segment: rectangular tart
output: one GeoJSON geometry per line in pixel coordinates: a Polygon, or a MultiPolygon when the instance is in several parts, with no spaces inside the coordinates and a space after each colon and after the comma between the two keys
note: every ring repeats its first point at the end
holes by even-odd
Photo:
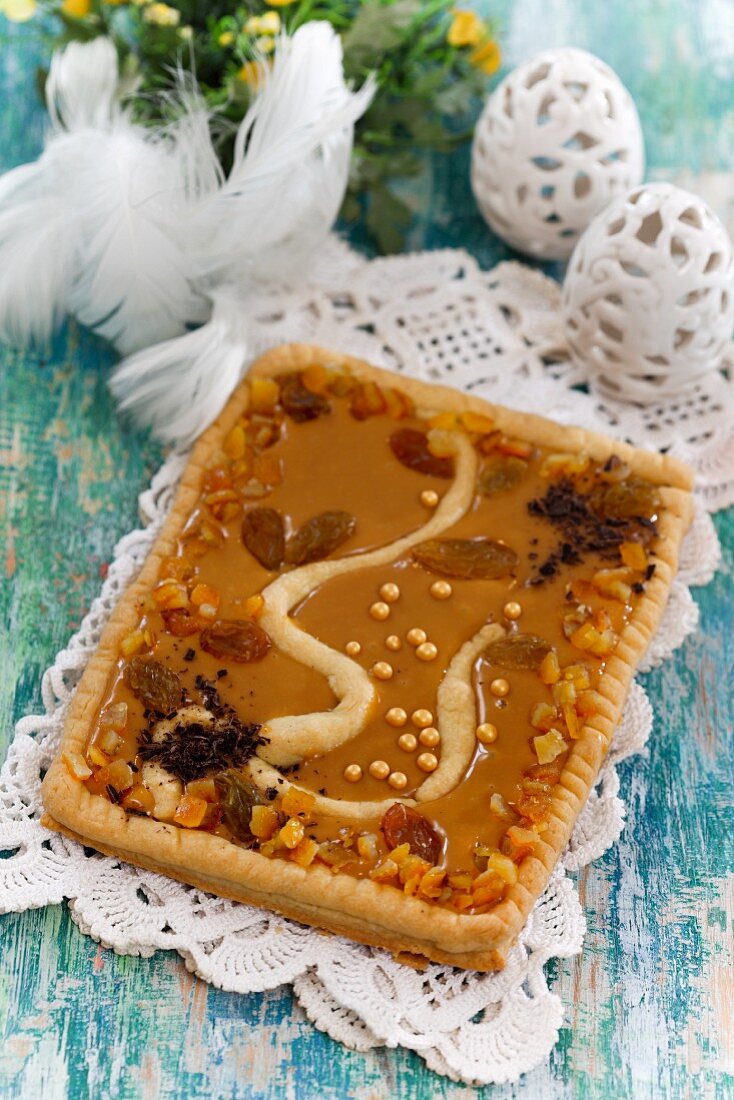
{"type": "Polygon", "coordinates": [[[287,345],[263,355],[193,450],[169,516],[140,573],[115,609],[74,696],[61,747],[43,783],[44,823],[98,850],[213,892],[406,956],[480,970],[499,969],[565,846],[599,771],[638,663],[663,612],[692,508],[690,471],[671,458],[375,368],[351,357],[311,346],[287,345]]]}

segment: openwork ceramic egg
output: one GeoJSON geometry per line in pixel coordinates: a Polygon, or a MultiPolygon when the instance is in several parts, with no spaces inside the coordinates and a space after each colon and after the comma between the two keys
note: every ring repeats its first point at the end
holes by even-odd
{"type": "Polygon", "coordinates": [[[721,222],[702,199],[669,183],[652,183],[638,188],[611,203],[591,224],[578,243],[569,263],[563,290],[563,306],[566,335],[573,359],[607,392],[624,400],[649,401],[682,393],[707,372],[716,368],[734,327],[734,255],[730,238],[721,222]]]}
{"type": "Polygon", "coordinates": [[[566,259],[591,219],[614,198],[642,181],[644,168],[644,144],[638,114],[630,94],[613,71],[598,58],[580,49],[565,48],[543,51],[511,72],[490,96],[476,127],[472,152],[471,183],[479,206],[490,227],[514,248],[539,258],[566,259]]]}

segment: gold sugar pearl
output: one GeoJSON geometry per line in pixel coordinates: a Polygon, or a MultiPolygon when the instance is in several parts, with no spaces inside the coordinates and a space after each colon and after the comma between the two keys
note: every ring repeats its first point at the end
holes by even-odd
{"type": "Polygon", "coordinates": [[[419,740],[421,744],[429,748],[436,747],[440,741],[440,735],[438,730],[432,726],[428,726],[421,731],[419,735],[419,740]]]}
{"type": "Polygon", "coordinates": [[[398,739],[398,745],[400,749],[406,752],[413,752],[417,747],[418,742],[416,736],[411,733],[403,733],[398,739]]]}
{"type": "Polygon", "coordinates": [[[506,618],[513,621],[519,619],[522,614],[522,608],[519,602],[511,601],[506,603],[503,609],[503,613],[506,618]]]}
{"type": "Polygon", "coordinates": [[[404,789],[407,785],[408,781],[407,776],[402,772],[396,771],[389,774],[387,782],[393,789],[400,790],[404,789]]]}
{"type": "Polygon", "coordinates": [[[425,631],[419,628],[412,628],[407,633],[406,637],[409,644],[416,647],[426,642],[427,640],[427,635],[425,631]]]}
{"type": "Polygon", "coordinates": [[[392,651],[399,651],[402,647],[402,641],[398,635],[389,635],[385,640],[386,647],[392,651]]]}
{"type": "Polygon", "coordinates": [[[397,707],[392,707],[385,713],[386,721],[392,726],[398,728],[404,726],[407,721],[407,714],[405,710],[397,707]]]}
{"type": "Polygon", "coordinates": [[[372,673],[377,679],[385,681],[391,679],[394,673],[392,666],[388,662],[382,661],[377,661],[372,667],[372,673]]]}
{"type": "Polygon", "coordinates": [[[498,678],[491,681],[490,686],[490,692],[496,697],[502,699],[506,697],[510,691],[510,684],[505,678],[498,678]]]}
{"type": "Polygon", "coordinates": [[[379,621],[383,621],[389,617],[390,613],[390,606],[385,602],[379,601],[372,604],[369,609],[369,613],[372,618],[379,621]]]}
{"type": "Polygon", "coordinates": [[[452,586],[448,581],[442,580],[437,580],[431,584],[429,591],[431,596],[438,600],[444,600],[449,598],[452,594],[453,590],[452,586]]]}
{"type": "Polygon", "coordinates": [[[422,491],[420,495],[420,500],[423,505],[430,508],[435,508],[438,504],[439,500],[439,496],[437,492],[433,490],[428,489],[422,491]]]}
{"type": "Polygon", "coordinates": [[[496,726],[491,723],[482,723],[476,727],[476,739],[482,744],[491,744],[497,739],[498,733],[496,726]]]}
{"type": "Polygon", "coordinates": [[[376,779],[383,780],[390,774],[390,766],[385,760],[374,760],[369,767],[369,772],[372,777],[376,779]]]}
{"type": "Polygon", "coordinates": [[[396,602],[400,597],[400,589],[398,585],[392,582],[387,582],[380,587],[379,594],[383,600],[392,603],[396,602]]]}
{"type": "Polygon", "coordinates": [[[358,764],[351,764],[344,768],[343,776],[346,781],[351,783],[355,783],[361,780],[363,774],[362,769],[358,764]]]}
{"type": "Polygon", "coordinates": [[[426,642],[418,646],[416,650],[416,655],[419,660],[427,662],[434,660],[438,654],[438,650],[434,643],[426,642]]]}
{"type": "Polygon", "coordinates": [[[346,654],[353,657],[359,655],[361,652],[361,644],[356,641],[350,641],[345,645],[345,650],[346,654]]]}
{"type": "Polygon", "coordinates": [[[421,753],[416,760],[417,765],[422,771],[430,773],[436,769],[438,765],[438,758],[432,753],[421,753]]]}
{"type": "Polygon", "coordinates": [[[432,726],[434,718],[432,712],[425,708],[418,708],[411,715],[411,721],[416,727],[421,728],[432,726]]]}

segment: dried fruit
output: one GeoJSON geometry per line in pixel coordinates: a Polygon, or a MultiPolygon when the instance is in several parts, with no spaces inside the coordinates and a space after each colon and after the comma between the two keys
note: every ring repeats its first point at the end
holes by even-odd
{"type": "Polygon", "coordinates": [[[319,844],[314,840],[308,837],[304,837],[296,847],[290,852],[290,858],[300,866],[304,867],[308,866],[312,863],[319,852],[319,844]]]}
{"type": "Polygon", "coordinates": [[[427,434],[415,429],[405,428],[393,432],[389,439],[391,449],[396,458],[406,467],[422,474],[448,479],[454,477],[454,462],[452,458],[446,457],[438,457],[430,451],[427,434]]]}
{"type": "Polygon", "coordinates": [[[278,383],[273,379],[256,377],[250,381],[250,411],[258,414],[269,413],[273,411],[277,402],[279,394],[278,383]]]}
{"type": "Polygon", "coordinates": [[[349,539],[356,529],[357,522],[356,517],[344,511],[335,510],[324,512],[310,519],[291,536],[286,545],[285,556],[287,563],[301,565],[323,559],[349,539]]]}
{"type": "Polygon", "coordinates": [[[188,828],[195,828],[202,824],[205,815],[207,810],[207,801],[186,792],[182,797],[176,809],[173,819],[176,824],[188,828]]]}
{"type": "Polygon", "coordinates": [[[350,397],[350,412],[357,420],[362,421],[372,416],[384,413],[388,407],[381,389],[375,382],[358,383],[350,397]]]}
{"type": "Polygon", "coordinates": [[[286,848],[291,850],[296,848],[304,838],[305,834],[305,827],[302,821],[297,818],[290,818],[280,830],[277,837],[278,841],[283,844],[286,848]]]}
{"type": "Polygon", "coordinates": [[[289,817],[308,814],[313,808],[315,804],[315,797],[307,791],[303,791],[291,785],[286,791],[281,800],[281,810],[289,817]]]}
{"type": "Polygon", "coordinates": [[[122,797],[122,806],[129,812],[137,813],[147,815],[151,815],[155,807],[155,800],[153,794],[144,785],[137,783],[122,797]]]}
{"type": "Polygon", "coordinates": [[[562,735],[556,728],[552,728],[546,733],[533,738],[533,746],[540,764],[547,764],[552,762],[561,754],[565,751],[567,747],[562,735]]]}
{"type": "Polygon", "coordinates": [[[478,490],[482,495],[489,496],[511,489],[520,482],[527,472],[527,463],[518,458],[511,456],[497,456],[490,459],[480,472],[478,480],[478,490]]]}
{"type": "Polygon", "coordinates": [[[222,819],[232,834],[241,842],[252,843],[254,839],[251,829],[252,812],[255,806],[266,804],[266,799],[257,787],[234,770],[227,770],[214,777],[221,801],[222,819]]]}
{"type": "Polygon", "coordinates": [[[412,558],[429,571],[444,576],[465,579],[497,579],[511,574],[518,561],[517,554],[506,545],[486,538],[474,539],[432,539],[419,544],[412,549],[412,558]]]}
{"type": "Polygon", "coordinates": [[[135,696],[148,708],[162,714],[169,714],[177,710],[181,703],[183,688],[177,674],[160,662],[151,657],[134,657],[126,667],[124,673],[125,681],[135,696]]]}
{"type": "Polygon", "coordinates": [[[62,758],[72,778],[82,781],[89,779],[92,775],[92,770],[88,765],[81,754],[76,751],[68,751],[63,753],[62,758]]]}
{"type": "Polygon", "coordinates": [[[513,634],[497,640],[486,647],[481,655],[491,664],[510,670],[539,669],[552,648],[551,644],[537,636],[530,634],[513,634]]]}
{"type": "Polygon", "coordinates": [[[297,423],[302,423],[330,413],[331,409],[330,403],[324,395],[315,393],[304,385],[299,375],[292,374],[280,378],[280,398],[281,404],[286,413],[297,423]]]}
{"type": "Polygon", "coordinates": [[[652,484],[636,478],[630,478],[607,488],[599,500],[595,502],[599,511],[606,517],[618,519],[645,518],[650,519],[659,511],[661,502],[657,488],[652,484]]]}
{"type": "Polygon", "coordinates": [[[175,609],[161,611],[166,633],[179,637],[188,637],[201,631],[207,625],[205,620],[185,609],[175,609]]]}
{"type": "MultiPolygon", "coordinates": [[[[429,821],[419,813],[400,803],[394,803],[383,816],[381,826],[388,849],[395,849],[407,844],[410,852],[433,864],[438,862],[441,855],[443,844],[440,836],[429,821]]],[[[391,856],[395,860],[395,852],[391,850],[391,856]]]]}
{"type": "Polygon", "coordinates": [[[231,660],[240,663],[249,663],[263,659],[271,647],[270,637],[258,624],[249,620],[236,620],[218,620],[202,631],[200,641],[201,649],[220,659],[231,660]]]}
{"type": "Polygon", "coordinates": [[[250,824],[250,828],[253,835],[259,839],[264,840],[270,840],[280,826],[281,819],[276,811],[270,806],[258,804],[253,807],[250,824]]]}
{"type": "Polygon", "coordinates": [[[264,507],[256,507],[247,510],[242,523],[242,538],[245,546],[261,565],[272,572],[278,570],[283,563],[285,556],[285,528],[283,518],[276,509],[264,507]]]}
{"type": "Polygon", "coordinates": [[[626,542],[621,544],[620,549],[620,554],[623,564],[628,567],[638,571],[646,571],[648,564],[648,557],[647,552],[643,546],[638,542],[626,542]]]}

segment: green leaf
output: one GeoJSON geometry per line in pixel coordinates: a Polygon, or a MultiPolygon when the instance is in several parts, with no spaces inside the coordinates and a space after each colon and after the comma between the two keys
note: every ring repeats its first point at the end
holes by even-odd
{"type": "Polygon", "coordinates": [[[407,227],[412,219],[412,211],[386,184],[379,184],[370,191],[366,220],[367,228],[374,237],[381,251],[385,253],[397,252],[401,249],[407,227]]]}
{"type": "Polygon", "coordinates": [[[420,0],[397,0],[393,3],[386,4],[380,0],[366,0],[360,7],[351,27],[344,36],[343,41],[345,56],[352,65],[372,67],[376,66],[384,55],[401,44],[405,37],[406,32],[421,10],[420,0]]]}

